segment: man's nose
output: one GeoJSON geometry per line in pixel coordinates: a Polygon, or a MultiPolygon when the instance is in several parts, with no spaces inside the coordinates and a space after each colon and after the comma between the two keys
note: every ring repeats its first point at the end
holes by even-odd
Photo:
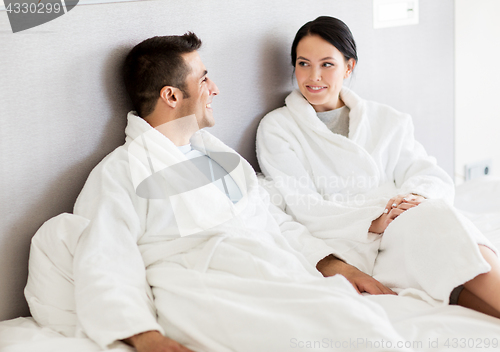
{"type": "Polygon", "coordinates": [[[211,85],[210,87],[210,91],[211,95],[217,95],[219,94],[219,90],[215,83],[211,80],[210,81],[211,85]]]}

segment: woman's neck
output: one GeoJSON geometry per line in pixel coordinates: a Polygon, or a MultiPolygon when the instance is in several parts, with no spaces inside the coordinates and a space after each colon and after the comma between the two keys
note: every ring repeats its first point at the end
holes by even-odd
{"type": "Polygon", "coordinates": [[[339,97],[335,103],[327,106],[322,105],[320,106],[316,106],[311,104],[317,113],[318,112],[322,112],[335,110],[345,106],[345,104],[340,97],[339,97]]]}

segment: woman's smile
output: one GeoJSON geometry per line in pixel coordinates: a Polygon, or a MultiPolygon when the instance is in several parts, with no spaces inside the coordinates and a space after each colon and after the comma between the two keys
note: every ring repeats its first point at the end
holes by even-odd
{"type": "Polygon", "coordinates": [[[327,88],[326,86],[320,86],[306,85],[306,89],[307,88],[309,92],[314,93],[324,92],[327,88]]]}

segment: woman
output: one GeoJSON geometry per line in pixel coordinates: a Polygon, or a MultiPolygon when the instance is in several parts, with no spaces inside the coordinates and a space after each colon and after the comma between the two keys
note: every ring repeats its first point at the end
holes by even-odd
{"type": "Polygon", "coordinates": [[[298,86],[286,99],[286,105],[266,115],[259,125],[257,136],[257,156],[263,173],[272,179],[286,211],[307,227],[314,236],[321,238],[332,248],[332,255],[320,261],[317,267],[325,276],[343,274],[360,293],[393,293],[388,287],[395,290],[418,289],[437,301],[469,307],[500,318],[500,264],[492,245],[472,224],[452,208],[454,193],[453,182],[414,138],[411,117],[382,104],[365,101],[343,86],[343,81],[351,75],[357,63],[356,45],[348,27],[339,19],[323,16],[300,27],[292,45],[292,61],[298,86]]]}

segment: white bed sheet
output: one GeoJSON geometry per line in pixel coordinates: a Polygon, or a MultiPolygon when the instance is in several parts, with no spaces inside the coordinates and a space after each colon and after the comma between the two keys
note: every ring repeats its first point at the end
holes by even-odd
{"type": "MultiPolygon", "coordinates": [[[[340,342],[331,340],[326,335],[322,341],[290,341],[290,346],[285,350],[296,351],[333,350],[355,351],[362,350],[396,351],[405,349],[419,351],[500,351],[500,320],[471,310],[456,306],[444,306],[434,307],[418,298],[389,296],[367,296],[367,298],[379,304],[384,308],[397,331],[404,337],[404,341],[383,341],[367,340],[360,336],[358,340],[349,341],[349,345],[339,345],[340,342]],[[313,348],[299,348],[308,345],[313,348]]],[[[0,352],[87,352],[102,351],[99,347],[89,339],[81,338],[68,338],[50,329],[41,327],[31,318],[19,318],[0,322],[0,352]]],[[[458,187],[455,205],[469,217],[496,246],[500,249],[500,179],[486,177],[468,182],[458,187]]],[[[115,343],[109,351],[118,352],[129,352],[135,350],[122,343],[115,343]]]]}
{"type": "MultiPolygon", "coordinates": [[[[42,328],[30,317],[25,318],[18,318],[0,322],[0,352],[98,352],[103,350],[100,347],[88,338],[76,338],[66,337],[59,333],[49,328],[42,328]]],[[[107,351],[116,352],[131,352],[136,350],[123,343],[117,342],[107,351]]]]}
{"type": "MultiPolygon", "coordinates": [[[[335,341],[326,336],[320,341],[311,341],[291,340],[289,347],[283,351],[314,351],[318,350],[343,351],[399,351],[403,350],[420,351],[500,351],[500,322],[496,319],[468,309],[457,306],[447,306],[433,307],[421,300],[408,297],[385,296],[371,296],[367,298],[381,305],[386,311],[391,321],[404,340],[400,341],[367,340],[362,336],[350,341],[335,341]],[[322,348],[300,348],[297,346],[309,344],[313,345],[318,342],[322,348]]],[[[18,318],[0,323],[0,351],[5,352],[95,352],[102,351],[97,345],[88,339],[66,337],[48,328],[42,328],[31,318],[18,318]]],[[[135,350],[121,343],[117,343],[108,351],[115,352],[130,352],[135,350]]]]}

